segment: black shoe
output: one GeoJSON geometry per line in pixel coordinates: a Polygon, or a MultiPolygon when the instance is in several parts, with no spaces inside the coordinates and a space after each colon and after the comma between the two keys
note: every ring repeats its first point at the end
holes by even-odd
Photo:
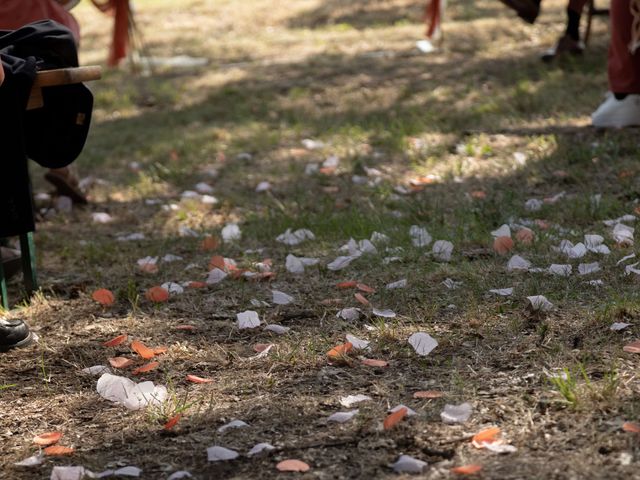
{"type": "Polygon", "coordinates": [[[504,4],[515,11],[519,17],[528,23],[533,24],[537,18],[539,14],[540,10],[540,0],[499,0],[504,4]]]}
{"type": "Polygon", "coordinates": [[[24,321],[15,319],[8,320],[6,319],[0,319],[0,352],[5,352],[13,348],[27,346],[33,341],[32,334],[24,321]]]}
{"type": "Polygon", "coordinates": [[[582,55],[585,47],[582,41],[572,39],[569,35],[563,35],[558,41],[555,46],[551,48],[542,54],[541,59],[545,62],[550,62],[560,55],[566,54],[577,55],[582,55]]]}
{"type": "Polygon", "coordinates": [[[0,252],[2,260],[2,266],[4,271],[5,277],[8,280],[14,276],[20,271],[21,267],[21,256],[20,251],[10,248],[4,247],[0,247],[0,252]]]}

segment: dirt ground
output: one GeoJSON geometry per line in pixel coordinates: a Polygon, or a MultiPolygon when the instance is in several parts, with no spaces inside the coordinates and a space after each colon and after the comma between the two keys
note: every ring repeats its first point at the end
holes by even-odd
{"type": "MultiPolygon", "coordinates": [[[[543,65],[538,56],[562,33],[564,3],[549,0],[535,26],[525,25],[495,0],[450,2],[440,50],[424,55],[414,45],[423,36],[422,4],[403,0],[296,0],[291,2],[207,0],[138,0],[135,65],[107,72],[92,88],[97,99],[92,132],[75,168],[90,186],[91,206],[58,212],[55,199],[44,201],[36,235],[41,290],[29,305],[18,303],[6,316],[26,318],[40,339],[35,345],[2,355],[0,371],[0,479],[49,479],[54,466],[82,466],[94,472],[129,466],[142,468],[141,479],[164,479],[181,469],[200,479],[235,478],[455,478],[454,466],[482,465],[476,479],[626,479],[638,477],[639,434],[623,430],[623,424],[640,420],[638,355],[622,350],[639,336],[640,301],[637,274],[628,269],[635,246],[615,239],[605,220],[638,214],[640,193],[637,130],[602,132],[589,127],[589,116],[606,92],[607,23],[596,18],[592,40],[583,56],[543,65]],[[119,356],[143,363],[129,345],[136,338],[151,347],[167,346],[157,369],[135,376],[131,369],[111,369],[114,374],[167,387],[168,396],[162,404],[135,411],[104,399],[96,392],[97,377],[81,371],[119,356]],[[171,295],[166,303],[151,303],[144,293],[166,282],[204,282],[215,254],[236,261],[238,270],[259,273],[269,258],[273,275],[258,281],[231,273],[223,281],[171,295]],[[39,467],[18,467],[13,464],[39,452],[32,437],[53,430],[64,434],[59,444],[75,448],[72,456],[48,456],[39,467]],[[327,268],[350,239],[370,239],[376,231],[389,237],[340,271],[327,268]],[[583,243],[585,234],[601,235],[611,252],[570,259],[557,248],[563,239],[583,243]],[[413,224],[425,228],[433,238],[453,243],[451,261],[437,261],[430,244],[416,247],[409,232],[413,224]],[[495,426],[515,452],[499,454],[472,446],[472,435],[495,426]],[[494,252],[492,231],[509,224],[513,238],[527,226],[534,235],[531,244],[518,240],[504,256],[494,252]],[[370,342],[370,348],[333,360],[326,353],[346,341],[347,333],[370,342]],[[390,465],[404,454],[429,463],[420,474],[395,473],[390,465]],[[445,406],[466,403],[473,409],[467,422],[448,424],[440,416],[445,406]],[[417,331],[429,334],[439,343],[426,357],[418,354],[406,340],[417,331]],[[275,239],[287,229],[309,229],[316,237],[291,247],[275,239]],[[388,430],[382,425],[390,409],[402,404],[416,412],[388,430]],[[285,268],[289,254],[320,260],[297,275],[285,268]],[[208,462],[206,449],[216,445],[239,452],[235,460],[208,462]],[[311,467],[306,473],[280,473],[275,466],[284,459],[299,459],[311,467]],[[256,310],[262,325],[253,329],[238,329],[236,314],[256,310]],[[541,271],[507,271],[507,262],[516,253],[541,271]],[[91,298],[99,287],[112,290],[116,303],[105,308],[91,298]],[[532,311],[527,296],[544,295],[554,306],[548,311],[532,311]],[[360,411],[345,424],[328,421],[329,415],[355,409],[360,411]],[[222,242],[224,226],[237,223],[242,238],[222,242]],[[139,269],[139,258],[160,257],[155,273],[139,269]],[[571,276],[549,275],[550,264],[572,264],[571,276]],[[250,457],[246,453],[261,441],[273,445],[273,451],[250,457]],[[346,408],[340,399],[360,393],[371,399],[346,408]],[[294,297],[290,304],[274,304],[273,289],[294,297]],[[336,316],[343,308],[361,309],[356,321],[336,316]],[[246,428],[217,430],[234,419],[248,423],[246,428]],[[128,341],[111,348],[102,343],[125,333],[128,341]],[[416,391],[440,391],[439,398],[414,398],[416,391]],[[372,288],[337,288],[344,281],[360,282],[372,288]],[[205,236],[220,240],[215,249],[202,248],[205,236]],[[386,361],[387,366],[366,366],[361,357],[386,361]],[[580,269],[596,261],[601,270],[581,275],[580,269]],[[290,328],[284,335],[262,328],[274,324],[290,328]],[[189,383],[187,374],[212,379],[212,383],[189,383]],[[406,278],[406,288],[386,289],[386,285],[406,278]],[[176,414],[183,415],[171,430],[162,427],[176,414]],[[393,310],[394,318],[377,315],[372,308],[393,310]],[[510,297],[488,292],[513,286],[510,297]],[[109,213],[109,223],[96,222],[95,213],[109,213]],[[619,331],[609,329],[614,321],[631,324],[619,331]],[[526,205],[531,198],[542,202],[536,211],[526,205]],[[274,344],[264,356],[256,353],[267,344],[274,344]],[[138,56],[157,58],[154,67],[138,56]],[[136,232],[144,238],[121,240],[136,232]]],[[[85,1],[75,11],[82,27],[81,57],[84,64],[103,63],[109,42],[110,20],[85,1]]],[[[48,192],[40,168],[31,168],[36,192],[48,192]]],[[[19,299],[20,281],[12,282],[11,297],[19,299]]]]}

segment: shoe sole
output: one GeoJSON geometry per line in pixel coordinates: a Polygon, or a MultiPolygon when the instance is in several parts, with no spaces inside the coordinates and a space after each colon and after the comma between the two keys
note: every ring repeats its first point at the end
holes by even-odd
{"type": "Polygon", "coordinates": [[[0,345],[0,352],[6,352],[15,348],[20,348],[25,347],[29,345],[33,342],[33,336],[32,332],[29,332],[28,336],[26,337],[22,340],[14,344],[8,345],[0,345]]]}

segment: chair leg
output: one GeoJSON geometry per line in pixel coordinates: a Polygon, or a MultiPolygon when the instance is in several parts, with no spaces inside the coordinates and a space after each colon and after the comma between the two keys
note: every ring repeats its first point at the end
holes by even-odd
{"type": "Polygon", "coordinates": [[[2,252],[0,248],[0,293],[2,306],[5,310],[9,310],[9,305],[7,287],[7,283],[5,275],[4,268],[2,262],[2,252]]]}
{"type": "Polygon", "coordinates": [[[587,18],[585,32],[583,42],[586,48],[588,44],[590,37],[592,25],[592,21],[595,9],[594,0],[588,0],[587,5],[587,18]]]}
{"type": "Polygon", "coordinates": [[[36,265],[35,246],[33,238],[33,232],[28,232],[28,233],[20,235],[20,242],[22,261],[22,265],[25,289],[28,297],[31,297],[32,295],[38,288],[36,269],[36,265]]]}

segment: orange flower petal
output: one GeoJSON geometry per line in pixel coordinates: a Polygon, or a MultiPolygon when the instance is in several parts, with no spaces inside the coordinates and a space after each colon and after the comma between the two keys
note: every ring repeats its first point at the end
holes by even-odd
{"type": "Polygon", "coordinates": [[[209,265],[210,269],[217,268],[224,271],[226,270],[226,264],[223,256],[218,255],[214,255],[210,260],[209,265]]]}
{"type": "Polygon", "coordinates": [[[145,296],[148,300],[157,303],[162,303],[167,301],[169,297],[169,292],[165,289],[159,286],[155,286],[146,291],[145,296]]]}
{"type": "Polygon", "coordinates": [[[625,422],[622,426],[622,430],[626,432],[633,433],[640,433],[640,424],[639,424],[635,422],[625,422]]]}
{"type": "Polygon", "coordinates": [[[374,293],[375,291],[375,289],[363,283],[358,283],[356,286],[357,289],[363,292],[368,293],[374,293]]]}
{"type": "Polygon", "coordinates": [[[137,368],[132,371],[132,374],[136,375],[141,373],[145,373],[155,369],[161,364],[155,360],[154,362],[150,362],[137,368]]]}
{"type": "Polygon", "coordinates": [[[629,344],[623,347],[623,351],[630,353],[640,353],[640,340],[636,340],[636,341],[629,344]]]}
{"type": "Polygon", "coordinates": [[[388,362],[381,360],[364,358],[361,361],[362,364],[367,366],[374,367],[384,367],[388,366],[388,362]]]}
{"type": "Polygon", "coordinates": [[[279,471],[286,472],[305,472],[309,470],[310,466],[304,462],[294,459],[288,459],[280,462],[275,466],[279,471]]]}
{"type": "Polygon", "coordinates": [[[164,424],[163,429],[168,431],[172,429],[179,421],[180,420],[182,415],[181,414],[177,414],[172,417],[164,424]]]}
{"type": "Polygon", "coordinates": [[[394,412],[388,415],[385,419],[383,423],[384,430],[388,430],[392,428],[397,424],[407,415],[408,411],[407,407],[403,407],[394,412]]]}
{"type": "Polygon", "coordinates": [[[149,359],[154,358],[155,354],[153,350],[149,348],[141,342],[135,339],[131,344],[132,350],[139,354],[143,359],[149,359]]]}
{"type": "Polygon", "coordinates": [[[52,445],[58,442],[63,435],[61,432],[54,431],[52,432],[48,432],[40,434],[33,438],[33,443],[40,446],[47,446],[52,445]]]}
{"type": "Polygon", "coordinates": [[[118,369],[126,368],[135,363],[132,359],[123,357],[111,357],[113,358],[108,358],[108,360],[111,366],[118,369]]]}
{"type": "Polygon", "coordinates": [[[507,253],[513,249],[514,245],[513,241],[510,237],[504,236],[500,236],[502,237],[498,237],[494,240],[493,247],[494,251],[499,254],[503,255],[507,253]]]}
{"type": "Polygon", "coordinates": [[[360,303],[364,305],[369,305],[370,303],[362,294],[358,293],[357,293],[355,294],[354,295],[355,299],[360,303]]]}
{"type": "Polygon", "coordinates": [[[337,288],[346,289],[351,288],[355,288],[357,284],[357,282],[353,281],[345,281],[337,284],[336,285],[337,288]]]}
{"type": "Polygon", "coordinates": [[[110,347],[114,347],[121,344],[128,339],[126,334],[123,334],[103,343],[104,346],[110,347]]]}
{"type": "Polygon", "coordinates": [[[97,302],[104,306],[112,306],[115,302],[115,296],[110,290],[106,289],[98,289],[92,293],[92,298],[97,302]]]}
{"type": "Polygon", "coordinates": [[[188,289],[189,288],[206,288],[207,286],[208,285],[204,282],[198,281],[192,281],[187,284],[188,289]]]}
{"type": "Polygon", "coordinates": [[[154,354],[156,355],[160,355],[165,353],[168,351],[168,347],[164,346],[160,346],[152,349],[154,354]]]}
{"type": "Polygon", "coordinates": [[[535,237],[534,233],[531,229],[524,227],[523,226],[516,234],[516,239],[520,242],[525,245],[529,245],[533,243],[535,237]]]}
{"type": "Polygon", "coordinates": [[[474,475],[482,470],[482,465],[474,464],[471,464],[452,468],[451,471],[453,473],[463,475],[474,475]]]}
{"type": "Polygon", "coordinates": [[[195,375],[187,375],[186,378],[189,381],[193,383],[201,384],[206,383],[212,383],[214,379],[200,377],[195,375]]]}
{"type": "Polygon", "coordinates": [[[483,442],[487,442],[492,443],[496,441],[498,436],[501,432],[500,428],[496,427],[490,427],[492,428],[485,429],[479,432],[473,436],[472,441],[474,444],[474,446],[478,446],[475,444],[480,444],[483,442]]]}
{"type": "Polygon", "coordinates": [[[429,391],[418,391],[413,394],[413,398],[424,399],[431,399],[440,398],[444,396],[444,393],[439,391],[431,390],[427,390],[429,391]]]}
{"type": "Polygon", "coordinates": [[[471,191],[470,194],[471,197],[477,199],[485,199],[487,195],[485,191],[481,190],[474,190],[476,191],[471,191]]]}
{"type": "Polygon", "coordinates": [[[185,324],[183,325],[178,325],[173,328],[176,330],[189,331],[193,331],[197,330],[197,327],[193,325],[185,324]]]}
{"type": "Polygon", "coordinates": [[[57,445],[53,445],[48,447],[44,449],[44,454],[48,456],[57,456],[70,455],[74,453],[74,449],[70,447],[66,447],[57,445]]]}
{"type": "Polygon", "coordinates": [[[350,341],[345,343],[334,347],[327,352],[327,356],[332,359],[341,359],[345,356],[353,349],[353,345],[350,341]]]}

